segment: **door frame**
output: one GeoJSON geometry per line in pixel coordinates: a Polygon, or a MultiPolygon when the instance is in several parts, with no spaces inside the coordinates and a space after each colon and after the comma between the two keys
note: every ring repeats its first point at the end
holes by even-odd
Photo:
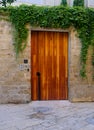
{"type": "MultiPolygon", "coordinates": [[[[66,100],[69,100],[69,66],[70,60],[69,62],[70,56],[70,44],[69,44],[71,40],[70,37],[70,33],[71,29],[64,29],[66,30],[62,29],[46,29],[42,28],[38,27],[40,28],[31,28],[30,31],[30,37],[29,35],[30,39],[30,45],[32,44],[31,40],[32,42],[31,35],[32,31],[43,31],[48,32],[46,31],[51,32],[63,32],[61,33],[66,32],[68,33],[68,68],[67,66],[68,74],[68,79],[67,83],[68,83],[67,87],[67,91],[68,99],[66,100]]],[[[31,102],[32,100],[32,82],[31,84],[31,102]]],[[[31,65],[31,72],[32,70],[32,63],[31,65]]],[[[32,72],[31,75],[32,77],[32,72]]],[[[32,56],[31,55],[31,57],[32,57],[32,56]]],[[[30,62],[31,62],[31,61],[30,60],[30,62]]]]}

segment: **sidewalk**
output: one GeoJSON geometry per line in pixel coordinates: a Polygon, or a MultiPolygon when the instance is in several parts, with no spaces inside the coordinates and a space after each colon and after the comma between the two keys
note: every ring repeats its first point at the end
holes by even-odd
{"type": "Polygon", "coordinates": [[[37,101],[27,104],[21,104],[15,105],[17,104],[12,104],[0,105],[0,130],[94,130],[94,102],[90,103],[71,103],[68,101],[37,101]]]}

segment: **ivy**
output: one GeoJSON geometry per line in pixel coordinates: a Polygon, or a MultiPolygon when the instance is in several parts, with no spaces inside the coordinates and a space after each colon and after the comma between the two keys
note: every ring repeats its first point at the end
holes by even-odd
{"type": "Polygon", "coordinates": [[[74,6],[84,6],[84,0],[74,0],[73,5],[74,6]]]}
{"type": "Polygon", "coordinates": [[[6,7],[9,2],[10,6],[11,4],[12,3],[17,0],[1,0],[0,3],[1,5],[2,3],[2,6],[6,7]]]}
{"type": "Polygon", "coordinates": [[[67,0],[63,0],[61,1],[61,5],[62,5],[66,6],[67,4],[67,0]]]}
{"type": "Polygon", "coordinates": [[[0,13],[2,12],[9,15],[10,20],[15,28],[14,38],[15,38],[14,42],[15,50],[17,55],[24,50],[26,46],[28,33],[28,29],[26,28],[26,24],[30,24],[32,28],[33,27],[52,28],[59,28],[64,29],[68,28],[72,26],[76,29],[78,33],[78,37],[80,38],[82,45],[80,58],[81,60],[81,68],[80,73],[82,77],[86,77],[86,64],[88,49],[90,45],[91,45],[93,49],[92,60],[92,64],[94,67],[94,9],[89,8],[77,7],[68,7],[60,6],[50,7],[44,6],[46,7],[40,6],[33,6],[35,5],[30,6],[24,5],[22,5],[18,7],[12,7],[0,8],[0,13]]]}

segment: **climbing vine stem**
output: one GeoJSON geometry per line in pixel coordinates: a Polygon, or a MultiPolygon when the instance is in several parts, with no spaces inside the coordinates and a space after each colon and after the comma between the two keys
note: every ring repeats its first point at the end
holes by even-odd
{"type": "MultiPolygon", "coordinates": [[[[82,44],[81,53],[80,60],[81,58],[81,68],[80,73],[82,77],[86,77],[86,64],[88,49],[91,44],[94,49],[94,9],[87,8],[81,7],[72,7],[56,6],[52,7],[42,6],[33,6],[35,5],[30,6],[24,5],[22,5],[18,7],[11,7],[1,8],[0,6],[0,13],[3,12],[3,14],[8,12],[10,20],[15,28],[14,38],[15,38],[14,42],[15,50],[17,55],[25,49],[27,41],[28,33],[28,29],[26,28],[26,24],[30,24],[33,27],[52,28],[59,28],[64,29],[68,28],[72,26],[77,30],[78,36],[80,39],[82,44]]],[[[92,64],[94,67],[94,52],[93,50],[92,59],[92,64]]]]}

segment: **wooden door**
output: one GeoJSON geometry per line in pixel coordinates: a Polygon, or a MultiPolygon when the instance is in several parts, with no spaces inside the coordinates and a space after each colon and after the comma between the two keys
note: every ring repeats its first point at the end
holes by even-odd
{"type": "Polygon", "coordinates": [[[68,33],[64,32],[49,32],[37,31],[33,31],[31,34],[31,74],[31,79],[32,93],[31,91],[32,96],[32,100],[62,100],[67,99],[68,95],[68,56],[68,33]],[[40,72],[40,76],[38,76],[38,75],[40,72]],[[38,71],[39,73],[37,73],[38,71]]]}

